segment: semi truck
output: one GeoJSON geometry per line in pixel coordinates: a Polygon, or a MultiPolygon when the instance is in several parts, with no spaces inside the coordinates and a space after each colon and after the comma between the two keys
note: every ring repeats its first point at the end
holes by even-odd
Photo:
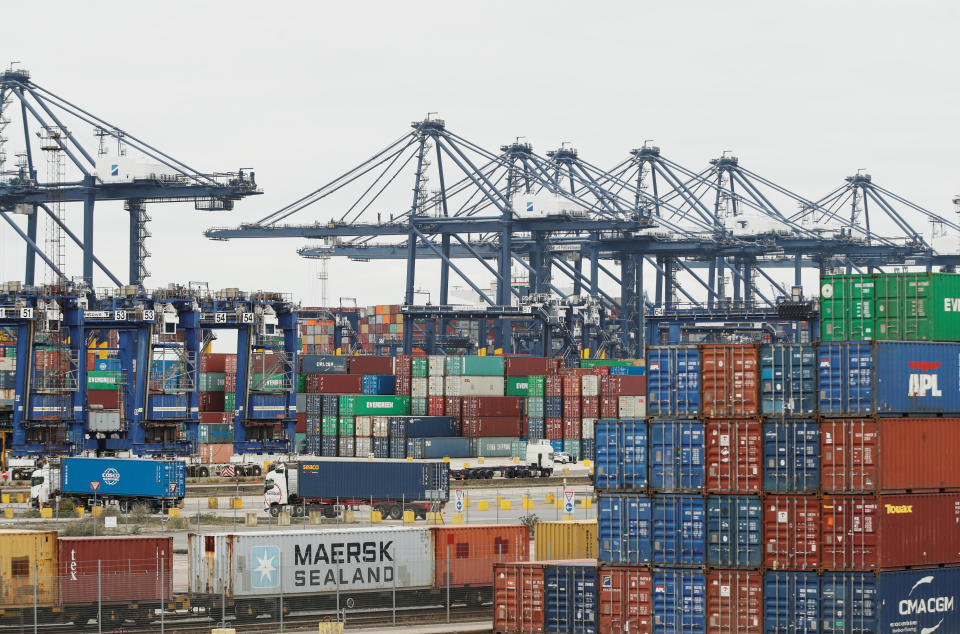
{"type": "Polygon", "coordinates": [[[508,478],[525,478],[548,477],[552,475],[554,468],[554,449],[547,441],[539,443],[532,442],[527,444],[525,458],[517,464],[498,466],[480,466],[456,469],[451,469],[450,474],[451,479],[457,480],[480,479],[490,479],[496,476],[508,478]]]}
{"type": "Polygon", "coordinates": [[[335,517],[345,508],[369,505],[384,518],[401,519],[405,511],[412,511],[416,518],[424,519],[429,511],[442,509],[449,498],[449,464],[441,461],[365,460],[331,458],[327,459],[272,464],[265,477],[264,510],[275,517],[282,511],[289,511],[293,517],[301,517],[318,510],[326,517],[335,517]]]}
{"type": "Polygon", "coordinates": [[[95,504],[117,503],[124,512],[128,511],[136,504],[143,504],[155,510],[163,508],[181,507],[185,493],[185,470],[183,462],[177,460],[65,457],[56,464],[49,461],[34,471],[31,478],[31,502],[34,507],[48,506],[58,495],[62,499],[71,499],[77,505],[91,507],[95,504]]]}

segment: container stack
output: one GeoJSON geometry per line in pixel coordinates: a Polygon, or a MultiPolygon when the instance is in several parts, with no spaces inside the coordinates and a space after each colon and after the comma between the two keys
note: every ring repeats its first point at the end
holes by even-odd
{"type": "Polygon", "coordinates": [[[226,456],[228,461],[233,452],[234,431],[233,426],[236,385],[237,357],[233,354],[206,353],[199,356],[199,403],[200,407],[198,433],[198,454],[207,462],[215,464],[221,462],[220,458],[226,456]]]}

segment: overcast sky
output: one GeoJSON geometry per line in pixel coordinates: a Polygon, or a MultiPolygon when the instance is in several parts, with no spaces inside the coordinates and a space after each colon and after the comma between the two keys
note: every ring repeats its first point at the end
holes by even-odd
{"type": "MultiPolygon", "coordinates": [[[[295,239],[210,242],[200,234],[206,227],[258,219],[333,178],[408,131],[410,122],[437,111],[451,130],[491,150],[522,135],[542,154],[568,140],[594,165],[612,167],[646,139],[654,139],[668,157],[697,170],[726,150],[733,150],[743,165],[807,197],[819,198],[862,167],[880,184],[926,207],[953,216],[951,197],[958,192],[958,4],[950,2],[515,2],[214,3],[38,2],[6,4],[1,62],[20,61],[36,83],[126,129],[203,172],[253,167],[264,195],[243,201],[230,213],[195,212],[191,204],[152,205],[148,287],[202,280],[219,287],[289,291],[307,306],[319,303],[317,264],[294,253],[305,241],[295,239]]],[[[356,297],[361,304],[401,302],[404,273],[401,264],[334,262],[330,263],[330,304],[343,296],[356,297]]],[[[126,217],[120,204],[102,204],[96,216],[96,252],[122,278],[127,274],[126,217]]],[[[0,279],[22,279],[22,247],[6,225],[0,226],[0,279]]],[[[436,288],[435,266],[422,268],[421,288],[436,288]]],[[[334,214],[322,210],[290,219],[311,222],[334,214]]],[[[67,214],[77,232],[82,228],[78,206],[67,214]]],[[[67,261],[72,274],[81,274],[76,253],[67,261]]],[[[95,140],[84,129],[80,140],[95,148],[95,140]]]]}

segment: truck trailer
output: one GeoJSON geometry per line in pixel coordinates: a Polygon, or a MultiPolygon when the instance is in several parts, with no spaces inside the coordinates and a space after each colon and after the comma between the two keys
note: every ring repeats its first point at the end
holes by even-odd
{"type": "Polygon", "coordinates": [[[31,502],[35,507],[45,506],[58,496],[71,499],[76,503],[89,507],[94,505],[115,502],[126,512],[135,504],[145,504],[154,509],[181,505],[185,494],[185,474],[184,463],[178,460],[66,457],[61,459],[58,465],[48,463],[34,471],[31,480],[31,502]]]}

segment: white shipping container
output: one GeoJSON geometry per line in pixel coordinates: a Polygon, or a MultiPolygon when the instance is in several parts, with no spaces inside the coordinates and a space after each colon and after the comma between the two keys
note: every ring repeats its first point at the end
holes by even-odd
{"type": "Polygon", "coordinates": [[[373,418],[369,416],[357,416],[355,419],[355,437],[370,437],[372,434],[373,422],[373,418]]]}
{"type": "Polygon", "coordinates": [[[16,357],[0,357],[0,371],[16,371],[16,357]]]}
{"type": "Polygon", "coordinates": [[[373,436],[379,438],[385,438],[389,437],[389,418],[387,417],[377,416],[379,417],[373,417],[373,436]]]}
{"type": "Polygon", "coordinates": [[[581,396],[588,397],[595,397],[599,396],[600,377],[596,375],[585,375],[582,377],[581,390],[581,396]]]}
{"type": "Polygon", "coordinates": [[[372,438],[368,437],[357,437],[355,440],[355,455],[358,457],[367,457],[373,454],[372,438]]]}
{"type": "Polygon", "coordinates": [[[339,450],[338,455],[341,457],[355,457],[355,438],[351,436],[339,436],[339,450]]]}
{"type": "Polygon", "coordinates": [[[441,375],[437,376],[432,375],[428,377],[428,396],[445,396],[445,377],[441,375]]]}
{"type": "Polygon", "coordinates": [[[121,431],[121,419],[119,411],[97,411],[91,410],[88,415],[88,430],[92,432],[117,432],[121,431]]]}
{"type": "Polygon", "coordinates": [[[234,597],[280,596],[281,591],[286,596],[372,590],[427,588],[433,586],[435,573],[433,532],[427,528],[397,527],[326,529],[188,535],[189,592],[234,597]]]}
{"type": "Polygon", "coordinates": [[[594,418],[583,418],[581,425],[581,439],[594,439],[594,431],[596,419],[594,418]]]}
{"type": "Polygon", "coordinates": [[[623,419],[629,419],[642,418],[646,416],[646,396],[620,396],[618,402],[618,418],[623,419]]]}
{"type": "Polygon", "coordinates": [[[432,355],[428,357],[428,376],[443,376],[445,373],[445,369],[446,357],[443,355],[432,355]]]}
{"type": "Polygon", "coordinates": [[[425,377],[416,377],[411,379],[411,396],[414,398],[428,398],[428,379],[425,377]]]}
{"type": "Polygon", "coordinates": [[[501,376],[453,376],[446,378],[445,390],[447,396],[463,397],[474,396],[505,396],[505,379],[501,376]]]}

